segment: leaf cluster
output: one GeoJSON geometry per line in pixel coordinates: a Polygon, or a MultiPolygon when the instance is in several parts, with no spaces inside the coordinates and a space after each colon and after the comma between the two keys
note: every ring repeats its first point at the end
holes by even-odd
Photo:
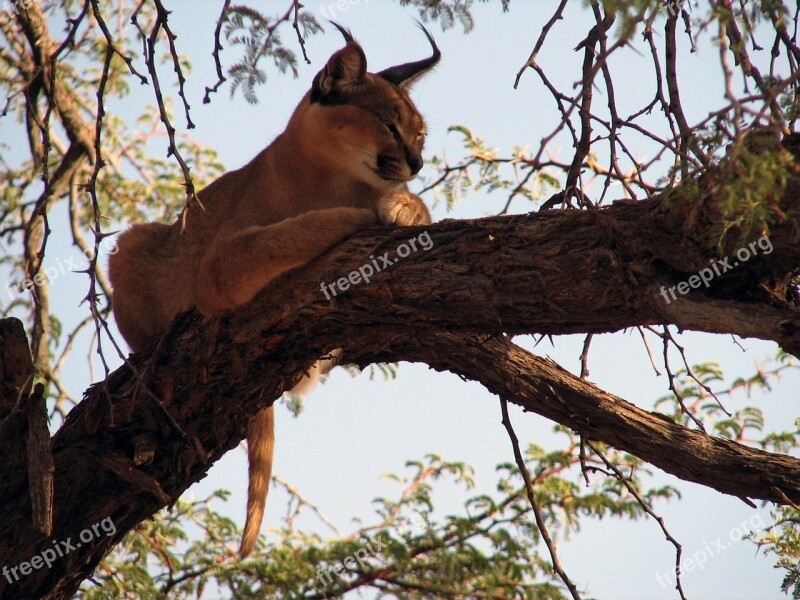
{"type": "MultiPolygon", "coordinates": [[[[221,515],[215,505],[229,496],[221,490],[200,501],[179,500],[172,512],[163,511],[128,534],[79,592],[84,600],[138,597],[156,598],[203,597],[216,594],[240,598],[315,598],[342,597],[371,590],[382,596],[409,599],[514,597],[550,600],[565,598],[563,589],[556,583],[549,562],[539,552],[540,539],[516,464],[498,465],[500,476],[496,494],[479,494],[467,499],[458,514],[441,514],[434,504],[442,484],[469,490],[475,486],[472,468],[463,463],[447,461],[436,455],[428,455],[422,460],[407,462],[408,475],[385,474],[400,487],[397,497],[375,499],[375,520],[345,536],[326,539],[316,533],[295,530],[293,518],[258,541],[256,555],[243,561],[236,556],[240,532],[231,520],[221,515]]],[[[526,451],[527,467],[536,475],[538,500],[549,526],[563,538],[578,529],[578,516],[636,518],[644,512],[616,478],[596,469],[592,488],[580,490],[576,439],[564,429],[568,450],[548,453],[532,444],[526,451]]],[[[631,473],[631,484],[640,486],[638,460],[611,451],[607,455],[615,465],[631,473]]],[[[673,498],[676,492],[671,487],[643,491],[648,501],[673,498]]]]}
{"type": "MultiPolygon", "coordinates": [[[[233,47],[239,47],[244,55],[228,68],[228,75],[232,78],[231,97],[240,89],[246,101],[252,105],[258,102],[256,87],[267,83],[267,72],[263,66],[262,60],[270,61],[281,75],[290,70],[295,79],[298,75],[297,66],[298,59],[296,52],[282,42],[279,26],[289,20],[290,11],[282,16],[271,17],[254,8],[244,5],[234,5],[229,8],[225,16],[224,33],[229,45],[233,47]]],[[[310,12],[297,10],[295,26],[301,39],[322,31],[321,25],[310,12]]]]}

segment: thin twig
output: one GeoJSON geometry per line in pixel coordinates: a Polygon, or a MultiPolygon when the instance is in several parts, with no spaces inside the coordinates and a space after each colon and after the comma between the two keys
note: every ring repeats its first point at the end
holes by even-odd
{"type": "Polygon", "coordinates": [[[214,49],[212,53],[214,60],[217,77],[217,82],[211,87],[206,86],[203,101],[204,105],[210,103],[210,94],[217,92],[219,88],[226,80],[223,73],[219,54],[223,47],[220,41],[221,30],[224,22],[227,18],[227,13],[231,0],[224,0],[224,1],[217,23],[214,34],[214,49]]]}
{"type": "Polygon", "coordinates": [[[676,550],[675,572],[676,574],[676,588],[682,600],[686,600],[681,581],[681,566],[682,546],[671,534],[667,529],[663,518],[655,512],[640,495],[629,479],[624,476],[615,465],[612,464],[603,453],[598,450],[591,442],[587,440],[587,444],[591,449],[605,464],[614,474],[617,479],[624,485],[646,513],[656,520],[665,536],[668,541],[673,544],[676,550]]]}
{"type": "Polygon", "coordinates": [[[574,600],[580,600],[580,596],[575,585],[570,579],[562,567],[554,544],[550,536],[543,518],[541,510],[536,499],[531,479],[520,450],[518,438],[515,433],[508,414],[506,399],[501,398],[500,402],[502,414],[502,420],[511,441],[516,463],[524,480],[527,496],[535,517],[536,523],[550,554],[554,572],[559,576],[569,591],[574,600]]]}

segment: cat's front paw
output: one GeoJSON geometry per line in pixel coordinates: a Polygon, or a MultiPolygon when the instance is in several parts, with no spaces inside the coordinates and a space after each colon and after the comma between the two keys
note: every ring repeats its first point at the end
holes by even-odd
{"type": "Polygon", "coordinates": [[[412,226],[413,225],[426,225],[431,223],[430,213],[425,205],[419,197],[405,190],[404,190],[388,196],[382,199],[378,208],[378,212],[381,222],[386,225],[412,226]]]}

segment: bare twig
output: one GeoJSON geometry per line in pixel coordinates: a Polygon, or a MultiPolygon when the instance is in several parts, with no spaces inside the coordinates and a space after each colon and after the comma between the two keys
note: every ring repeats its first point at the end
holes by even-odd
{"type": "Polygon", "coordinates": [[[646,513],[656,520],[668,541],[673,544],[676,550],[675,572],[676,574],[676,588],[682,600],[687,600],[682,588],[680,564],[682,553],[682,546],[671,534],[666,527],[663,517],[654,512],[647,502],[643,499],[629,479],[624,476],[617,467],[610,462],[607,458],[591,441],[585,442],[591,449],[605,464],[608,469],[612,471],[617,479],[624,485],[646,513]]]}
{"type": "MultiPolygon", "coordinates": [[[[175,129],[170,120],[165,104],[158,77],[156,66],[155,49],[159,32],[166,23],[168,14],[159,1],[156,5],[157,10],[155,19],[149,35],[145,33],[138,21],[138,15],[145,1],[142,0],[132,14],[131,21],[139,32],[143,40],[144,52],[158,107],[160,118],[167,131],[169,141],[167,156],[174,156],[179,164],[182,171],[186,188],[186,208],[194,201],[201,205],[197,197],[190,173],[190,169],[178,149],[176,142],[175,129]]],[[[173,61],[180,61],[174,53],[174,47],[170,39],[170,51],[173,57],[173,61]]],[[[188,106],[186,108],[188,119],[188,106]]],[[[186,212],[184,209],[184,220],[186,212]]]]}
{"type": "Polygon", "coordinates": [[[501,398],[500,402],[502,414],[502,420],[511,441],[516,463],[525,482],[526,492],[534,514],[537,526],[547,547],[550,554],[554,572],[559,576],[569,591],[574,600],[580,600],[580,596],[575,585],[570,579],[562,567],[554,544],[550,536],[543,518],[541,510],[535,497],[535,493],[531,479],[519,447],[519,442],[509,418],[506,399],[501,398]]]}
{"type": "Polygon", "coordinates": [[[217,77],[217,82],[211,87],[206,86],[203,101],[204,105],[210,103],[210,94],[217,92],[219,88],[226,80],[222,70],[219,52],[224,49],[220,41],[221,29],[227,17],[227,13],[231,0],[224,0],[224,2],[218,18],[214,34],[214,49],[212,53],[214,60],[217,77]]]}

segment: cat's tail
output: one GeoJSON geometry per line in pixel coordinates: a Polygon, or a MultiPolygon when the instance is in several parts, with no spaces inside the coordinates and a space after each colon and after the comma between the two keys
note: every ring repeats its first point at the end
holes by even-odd
{"type": "MultiPolygon", "coordinates": [[[[259,534],[265,508],[271,477],[274,449],[274,414],[273,405],[261,411],[251,420],[248,435],[249,482],[246,520],[239,552],[241,558],[247,557],[253,550],[259,534]]],[[[316,384],[321,374],[326,374],[340,361],[342,349],[335,349],[315,363],[309,371],[291,391],[292,394],[303,395],[309,392],[316,384]]]]}
{"type": "Polygon", "coordinates": [[[251,421],[248,436],[249,478],[246,522],[239,552],[241,558],[245,558],[252,552],[259,534],[271,478],[274,448],[274,410],[272,405],[260,411],[251,421]]]}

